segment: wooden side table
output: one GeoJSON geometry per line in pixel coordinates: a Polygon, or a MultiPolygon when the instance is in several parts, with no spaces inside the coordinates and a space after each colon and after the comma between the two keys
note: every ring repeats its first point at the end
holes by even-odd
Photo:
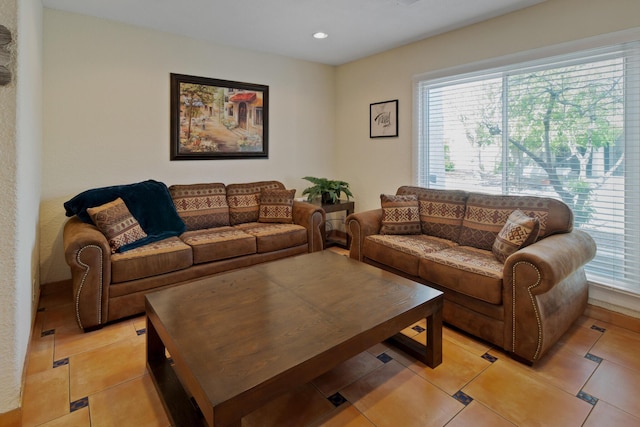
{"type": "MultiPolygon", "coordinates": [[[[353,213],[355,204],[353,201],[339,200],[333,204],[323,204],[319,202],[314,203],[322,207],[326,214],[335,212],[346,211],[346,215],[345,217],[353,213]]],[[[346,233],[346,237],[342,238],[338,236],[334,236],[330,238],[327,237],[325,224],[322,225],[322,230],[324,238],[324,249],[333,246],[338,246],[348,250],[350,247],[351,240],[347,231],[346,233]]]]}

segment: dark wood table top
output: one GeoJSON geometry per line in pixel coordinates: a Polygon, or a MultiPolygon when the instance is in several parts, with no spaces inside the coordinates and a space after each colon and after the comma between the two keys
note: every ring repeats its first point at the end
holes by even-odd
{"type": "Polygon", "coordinates": [[[175,368],[197,400],[207,399],[217,419],[231,419],[245,414],[248,400],[254,405],[269,400],[275,394],[287,391],[288,378],[309,381],[360,351],[395,334],[415,320],[417,310],[423,310],[426,303],[441,298],[441,292],[330,251],[324,251],[298,256],[214,276],[147,295],[147,314],[175,362],[175,368]]]}

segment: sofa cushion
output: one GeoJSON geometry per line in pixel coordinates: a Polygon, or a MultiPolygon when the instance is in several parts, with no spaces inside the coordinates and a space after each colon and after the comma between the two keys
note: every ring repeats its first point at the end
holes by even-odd
{"type": "MultiPolygon", "coordinates": [[[[544,235],[549,214],[549,207],[553,200],[545,198],[529,196],[515,196],[493,195],[478,193],[471,193],[467,201],[466,211],[458,243],[462,246],[470,246],[491,251],[496,237],[506,222],[509,216],[514,210],[519,209],[527,215],[538,218],[540,225],[540,236],[544,235]]],[[[572,221],[571,211],[567,208],[560,222],[566,225],[568,220],[572,221]]],[[[571,231],[571,224],[567,227],[557,227],[553,232],[571,231]]],[[[562,202],[555,201],[555,205],[563,205],[562,202]]],[[[547,235],[552,230],[547,230],[547,235]]]]}
{"type": "Polygon", "coordinates": [[[381,194],[380,196],[382,211],[382,216],[380,234],[402,235],[413,234],[419,234],[421,230],[418,201],[417,196],[413,195],[391,195],[381,194]]]}
{"type": "Polygon", "coordinates": [[[256,253],[256,237],[233,227],[226,226],[200,230],[189,231],[180,236],[183,241],[193,248],[193,263],[197,264],[214,261],[256,253]]]}
{"type": "Polygon", "coordinates": [[[448,240],[426,235],[373,235],[365,238],[363,246],[363,255],[368,258],[412,275],[418,276],[419,259],[427,254],[455,246],[456,244],[448,240]]]}
{"type": "Polygon", "coordinates": [[[468,195],[465,191],[449,190],[441,190],[429,189],[419,195],[420,218],[423,233],[454,241],[458,240],[465,213],[466,201],[468,195]]]}
{"type": "Polygon", "coordinates": [[[531,217],[516,209],[508,218],[507,221],[496,238],[492,248],[493,253],[499,261],[504,262],[506,258],[518,250],[532,243],[537,239],[539,231],[539,221],[537,217],[531,217]]]}
{"type": "Polygon", "coordinates": [[[293,223],[293,203],[296,191],[295,189],[287,190],[281,190],[263,189],[260,195],[259,222],[266,223],[293,223]]]}
{"type": "Polygon", "coordinates": [[[117,253],[111,256],[111,278],[112,283],[124,282],[166,273],[187,268],[193,264],[192,249],[177,237],[171,237],[166,239],[148,244],[128,251],[123,253],[117,253]]]}
{"type": "Polygon", "coordinates": [[[99,230],[104,234],[108,241],[111,248],[111,253],[115,253],[123,246],[137,241],[148,236],[130,212],[125,203],[120,197],[113,201],[106,203],[100,206],[87,208],[87,212],[99,230]]]}
{"type": "Polygon", "coordinates": [[[185,223],[187,231],[197,230],[230,225],[229,220],[229,207],[227,203],[225,184],[219,183],[207,183],[205,184],[179,185],[173,185],[169,187],[169,190],[178,214],[185,223]]]}
{"type": "Polygon", "coordinates": [[[227,201],[229,206],[230,224],[233,225],[258,221],[259,217],[260,194],[263,189],[285,189],[284,185],[277,181],[261,181],[259,182],[240,184],[231,184],[227,185],[227,201]]]}
{"type": "Polygon", "coordinates": [[[427,254],[420,260],[419,271],[419,277],[452,290],[489,303],[496,304],[502,304],[503,264],[494,257],[493,252],[470,247],[458,246],[427,254]]]}
{"type": "Polygon", "coordinates": [[[295,224],[261,223],[255,222],[237,225],[236,228],[244,232],[252,235],[256,237],[257,253],[266,253],[307,244],[307,231],[305,227],[295,224]]]}

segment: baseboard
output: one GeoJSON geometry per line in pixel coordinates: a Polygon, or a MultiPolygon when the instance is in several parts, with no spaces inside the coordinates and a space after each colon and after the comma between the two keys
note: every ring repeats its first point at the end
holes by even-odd
{"type": "Polygon", "coordinates": [[[588,317],[605,322],[627,329],[631,331],[640,333],[640,319],[632,317],[600,307],[589,304],[584,314],[588,317]]]}
{"type": "Polygon", "coordinates": [[[640,319],[640,294],[636,294],[631,292],[595,283],[589,282],[589,304],[631,317],[640,319]]]}
{"type": "Polygon", "coordinates": [[[588,306],[585,315],[603,321],[640,333],[640,295],[595,283],[589,283],[589,295],[588,306]]]}
{"type": "Polygon", "coordinates": [[[17,408],[13,410],[5,413],[0,413],[0,426],[7,427],[21,427],[21,408],[17,408]]]}

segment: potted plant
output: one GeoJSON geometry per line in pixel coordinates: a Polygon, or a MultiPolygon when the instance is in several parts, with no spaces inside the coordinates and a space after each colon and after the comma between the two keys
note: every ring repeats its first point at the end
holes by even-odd
{"type": "Polygon", "coordinates": [[[343,192],[347,196],[347,200],[353,196],[349,188],[349,184],[347,182],[338,180],[331,180],[324,178],[319,178],[307,176],[303,178],[315,185],[304,189],[302,195],[308,195],[307,200],[312,201],[317,198],[321,198],[323,204],[334,204],[340,197],[343,192]]]}

